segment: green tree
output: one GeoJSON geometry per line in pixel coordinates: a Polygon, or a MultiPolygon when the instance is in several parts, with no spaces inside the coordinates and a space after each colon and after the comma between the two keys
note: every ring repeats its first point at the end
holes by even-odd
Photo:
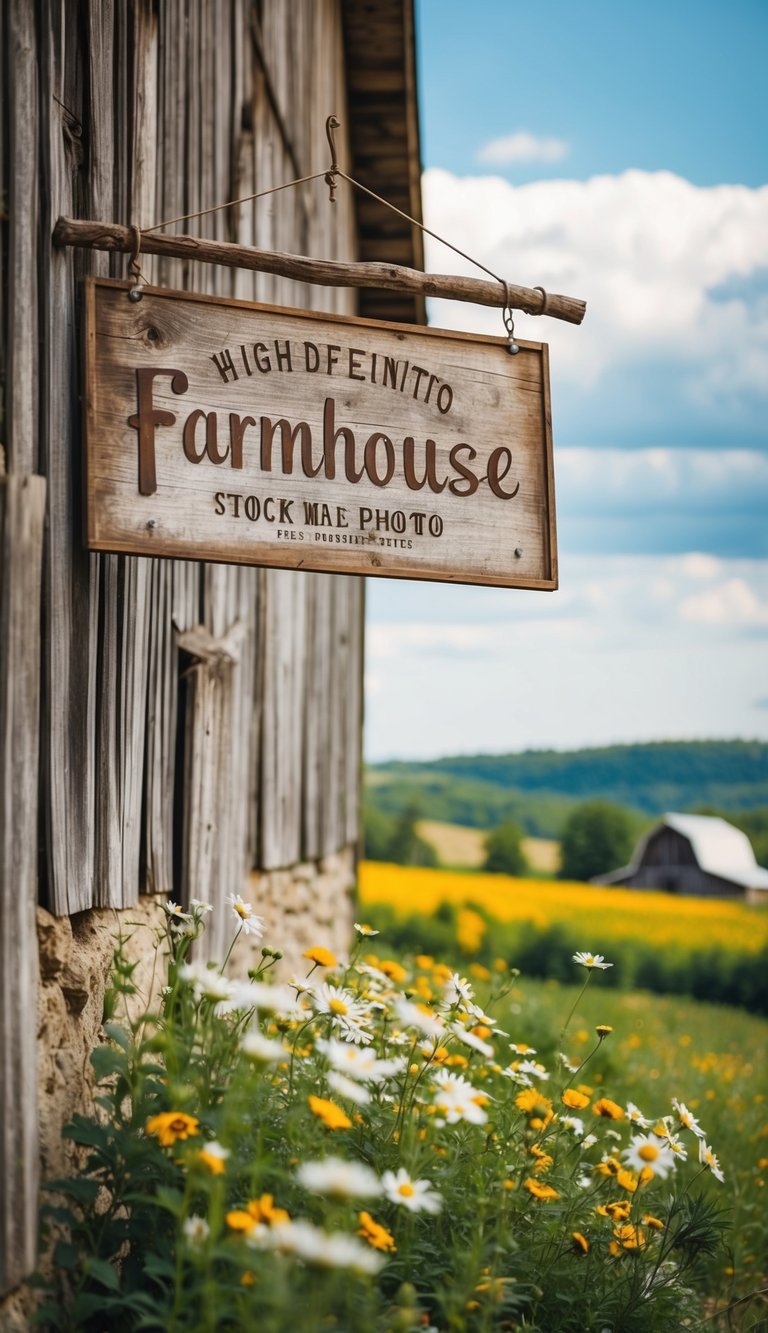
{"type": "Polygon", "coordinates": [[[510,819],[492,830],[486,837],[484,842],[485,852],[483,870],[490,873],[501,873],[518,876],[526,874],[529,868],[522,847],[522,829],[510,819]]]}
{"type": "Polygon", "coordinates": [[[615,869],[627,863],[633,848],[633,824],[631,814],[621,806],[606,801],[593,801],[580,804],[566,821],[561,842],[561,864],[560,875],[564,878],[585,881],[615,869]]]}
{"type": "Polygon", "coordinates": [[[434,867],[438,864],[438,858],[434,848],[418,834],[416,824],[421,815],[420,807],[412,801],[400,814],[396,820],[389,848],[389,860],[397,864],[434,867]]]}

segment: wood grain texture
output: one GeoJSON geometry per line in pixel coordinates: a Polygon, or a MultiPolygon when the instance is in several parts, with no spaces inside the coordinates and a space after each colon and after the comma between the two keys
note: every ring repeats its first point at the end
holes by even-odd
{"type": "MultiPolygon", "coordinates": [[[[397,261],[407,258],[410,248],[407,238],[369,240],[368,251],[378,260],[388,255],[393,262],[346,263],[236,244],[209,238],[202,239],[189,235],[147,231],[140,238],[143,253],[176,257],[226,267],[250,269],[315,284],[405,292],[502,308],[507,305],[533,315],[542,314],[574,324],[582,323],[587,304],[581,299],[550,292],[544,298],[539,290],[508,282],[506,291],[503,284],[492,279],[476,279],[457,275],[427,274],[407,267],[397,261]]],[[[54,233],[54,244],[103,251],[130,253],[134,243],[130,230],[115,223],[78,220],[62,216],[57,221],[54,233]]]]}
{"type": "Polygon", "coordinates": [[[36,1039],[37,938],[36,934],[39,705],[39,636],[42,554],[45,506],[45,481],[41,476],[0,476],[0,1177],[3,1183],[0,1213],[0,1295],[20,1282],[34,1266],[37,1229],[38,1145],[36,1116],[37,1062],[36,1039]]]}
{"type": "Polygon", "coordinates": [[[510,357],[505,339],[374,322],[154,290],[133,304],[123,283],[91,282],[88,288],[88,346],[86,403],[87,529],[90,548],[281,567],[534,588],[556,587],[553,569],[555,543],[546,354],[541,344],[521,343],[519,355],[510,357]]]}

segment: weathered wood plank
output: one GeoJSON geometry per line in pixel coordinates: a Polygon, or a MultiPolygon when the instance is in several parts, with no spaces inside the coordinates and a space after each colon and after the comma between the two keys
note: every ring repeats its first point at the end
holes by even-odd
{"type": "Polygon", "coordinates": [[[45,508],[45,481],[41,476],[0,476],[0,1181],[0,1295],[17,1284],[35,1267],[37,1227],[38,1147],[36,1107],[37,1087],[36,1025],[37,947],[35,916],[37,892],[39,693],[40,671],[39,638],[42,554],[45,508]]]}
{"type": "MultiPolygon", "coordinates": [[[[505,291],[503,282],[453,275],[427,274],[393,263],[353,263],[309,257],[263,248],[252,248],[232,243],[183,234],[169,235],[163,232],[147,232],[142,235],[142,248],[146,253],[192,259],[201,263],[247,268],[311,283],[406,292],[502,308],[508,305],[533,315],[543,314],[577,325],[582,322],[587,307],[583,300],[556,293],[546,293],[509,282],[505,291]]],[[[79,220],[61,215],[54,231],[55,245],[130,253],[133,242],[129,229],[116,223],[79,220]]],[[[380,243],[371,241],[371,248],[377,251],[388,248],[403,251],[404,241],[380,243]]]]}
{"type": "Polygon", "coordinates": [[[38,356],[37,243],[39,165],[38,160],[38,122],[37,49],[34,9],[26,0],[10,0],[6,15],[8,45],[2,56],[8,81],[8,130],[10,139],[8,210],[9,234],[7,306],[7,337],[8,357],[5,382],[5,445],[7,470],[29,473],[37,469],[38,382],[34,371],[38,356]]]}
{"type": "MultiPolygon", "coordinates": [[[[74,463],[80,441],[76,275],[82,265],[65,252],[47,251],[41,269],[41,304],[45,325],[40,364],[41,377],[40,458],[48,484],[48,526],[44,560],[43,677],[43,709],[41,751],[42,806],[48,906],[56,913],[77,912],[93,905],[94,803],[94,754],[98,597],[98,559],[85,552],[77,539],[81,520],[79,491],[74,463]]],[[[80,174],[84,159],[83,117],[82,37],[64,0],[49,0],[41,30],[41,84],[42,156],[46,166],[47,189],[41,197],[43,234],[48,234],[59,211],[76,211],[81,197],[80,174]]]]}

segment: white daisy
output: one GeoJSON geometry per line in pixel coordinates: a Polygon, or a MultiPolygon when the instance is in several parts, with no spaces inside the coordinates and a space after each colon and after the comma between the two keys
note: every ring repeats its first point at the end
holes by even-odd
{"type": "Polygon", "coordinates": [[[604,956],[587,952],[578,952],[573,955],[573,961],[589,969],[596,969],[604,970],[614,965],[604,961],[604,956]]]}
{"type": "Polygon", "coordinates": [[[362,1198],[379,1196],[382,1192],[382,1186],[376,1174],[366,1164],[331,1156],[318,1161],[310,1161],[300,1164],[297,1173],[297,1181],[306,1189],[312,1192],[338,1198],[362,1198]]]}
{"type": "Polygon", "coordinates": [[[650,1126],[651,1122],[642,1114],[637,1106],[633,1102],[629,1101],[626,1105],[625,1115],[627,1120],[634,1124],[646,1129],[650,1126]]]}
{"type": "Polygon", "coordinates": [[[360,923],[354,922],[354,928],[362,937],[370,937],[378,935],[380,932],[366,923],[360,923]]]}
{"type": "Polygon", "coordinates": [[[278,1223],[270,1227],[255,1227],[248,1237],[248,1243],[256,1247],[275,1249],[285,1254],[293,1255],[311,1265],[324,1268],[347,1268],[364,1274],[373,1275],[379,1272],[385,1261],[384,1257],[378,1254],[368,1245],[354,1236],[342,1233],[328,1233],[301,1219],[286,1223],[278,1223]]]}
{"type": "Polygon", "coordinates": [[[399,1022],[408,1027],[415,1027],[426,1036],[435,1039],[441,1039],[446,1035],[446,1029],[443,1020],[438,1016],[407,1000],[402,995],[397,995],[394,1000],[394,1009],[399,1022]]]}
{"type": "Polygon", "coordinates": [[[352,1043],[334,1038],[326,1039],[321,1037],[316,1040],[317,1049],[325,1055],[333,1069],[353,1079],[364,1082],[380,1083],[402,1072],[405,1062],[403,1057],[379,1059],[372,1050],[364,1049],[352,1043]]]}
{"type": "Polygon", "coordinates": [[[454,1074],[446,1070],[440,1070],[434,1076],[433,1081],[436,1087],[433,1101],[439,1112],[448,1124],[453,1124],[463,1121],[473,1124],[483,1124],[487,1122],[488,1117],[480,1102],[486,1099],[464,1076],[454,1074]]]}
{"type": "Polygon", "coordinates": [[[699,1138],[698,1153],[699,1162],[710,1170],[713,1176],[723,1184],[725,1178],[721,1168],[717,1157],[712,1149],[708,1146],[703,1138],[699,1138]]]}
{"type": "Polygon", "coordinates": [[[328,1014],[334,1027],[338,1028],[347,1040],[359,1044],[366,1044],[372,1041],[372,1034],[367,1030],[370,1025],[370,1018],[365,1004],[350,991],[328,983],[323,983],[311,992],[312,1004],[317,1012],[328,1014]]]}
{"type": "Polygon", "coordinates": [[[405,1207],[412,1212],[425,1211],[434,1214],[438,1213],[442,1207],[442,1196],[432,1188],[431,1182],[422,1180],[414,1181],[403,1167],[396,1172],[388,1171],[384,1172],[381,1179],[384,1194],[392,1202],[405,1207]]]}
{"type": "Polygon", "coordinates": [[[682,1127],[691,1131],[700,1139],[705,1139],[705,1132],[698,1121],[688,1109],[685,1104],[673,1098],[672,1103],[676,1110],[682,1127]]]}
{"type": "Polygon", "coordinates": [[[669,1144],[655,1135],[633,1135],[628,1147],[622,1151],[621,1155],[626,1164],[634,1171],[639,1172],[648,1167],[655,1176],[665,1179],[676,1166],[676,1157],[669,1144]]]}
{"type": "Polygon", "coordinates": [[[233,917],[245,933],[254,936],[257,941],[262,937],[264,923],[262,918],[256,915],[251,904],[244,901],[240,895],[232,893],[225,898],[226,904],[231,908],[233,917]]]}
{"type": "Polygon", "coordinates": [[[181,980],[191,985],[197,1000],[204,998],[214,1001],[227,1001],[231,997],[232,983],[219,972],[215,966],[209,966],[201,961],[182,964],[179,970],[179,975],[181,980]]]}
{"type": "Polygon", "coordinates": [[[291,1054],[280,1042],[267,1038],[259,1031],[255,1029],[245,1033],[241,1040],[240,1049],[247,1058],[255,1063],[270,1064],[279,1062],[287,1058],[291,1054]]]}
{"type": "Polygon", "coordinates": [[[371,1099],[371,1094],[366,1087],[343,1074],[334,1070],[329,1070],[326,1076],[329,1087],[340,1096],[352,1101],[356,1104],[363,1105],[370,1103],[371,1099]]]}
{"type": "Polygon", "coordinates": [[[183,1220],[182,1230],[185,1237],[191,1245],[195,1246],[203,1244],[207,1239],[210,1234],[210,1228],[208,1222],[200,1216],[195,1214],[192,1214],[183,1220]]]}
{"type": "Polygon", "coordinates": [[[574,1134],[577,1138],[581,1139],[584,1134],[584,1124],[583,1120],[575,1116],[560,1116],[560,1124],[574,1134]]]}
{"type": "Polygon", "coordinates": [[[518,1071],[523,1074],[541,1080],[547,1080],[551,1077],[543,1065],[536,1061],[525,1059],[518,1062],[518,1071]]]}
{"type": "Polygon", "coordinates": [[[474,993],[473,988],[468,981],[460,976],[458,972],[453,972],[445,983],[443,1001],[446,1006],[450,1008],[462,1002],[469,1004],[473,999],[474,993]]]}
{"type": "Polygon", "coordinates": [[[450,1024],[450,1031],[462,1041],[466,1045],[479,1052],[490,1059],[494,1054],[494,1047],[480,1038],[475,1034],[458,1023],[450,1024]]]}

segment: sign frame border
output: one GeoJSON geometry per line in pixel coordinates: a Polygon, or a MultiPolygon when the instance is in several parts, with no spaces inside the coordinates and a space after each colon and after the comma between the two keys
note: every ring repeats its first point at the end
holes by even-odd
{"type": "MultiPolygon", "coordinates": [[[[83,357],[83,435],[82,478],[84,543],[88,551],[152,558],[162,558],[269,569],[285,569],[319,573],[481,587],[485,586],[538,591],[555,591],[559,587],[548,344],[515,338],[519,347],[540,353],[542,360],[542,417],[544,454],[543,485],[546,514],[545,534],[549,557],[550,577],[545,579],[503,578],[491,575],[482,578],[467,578],[438,572],[382,568],[348,569],[320,561],[307,568],[299,559],[278,561],[245,559],[224,559],[209,546],[193,554],[150,550],[152,536],[140,550],[132,542],[99,539],[93,531],[89,468],[95,425],[94,397],[96,340],[96,288],[129,291],[134,284],[127,280],[88,275],[84,277],[83,357]]],[[[508,338],[437,327],[407,324],[317,310],[285,306],[163,287],[143,286],[143,293],[150,296],[286,316],[327,321],[358,328],[382,329],[411,335],[416,333],[438,341],[443,338],[507,348],[508,338]]],[[[287,546],[283,554],[290,558],[291,550],[287,546]]]]}

